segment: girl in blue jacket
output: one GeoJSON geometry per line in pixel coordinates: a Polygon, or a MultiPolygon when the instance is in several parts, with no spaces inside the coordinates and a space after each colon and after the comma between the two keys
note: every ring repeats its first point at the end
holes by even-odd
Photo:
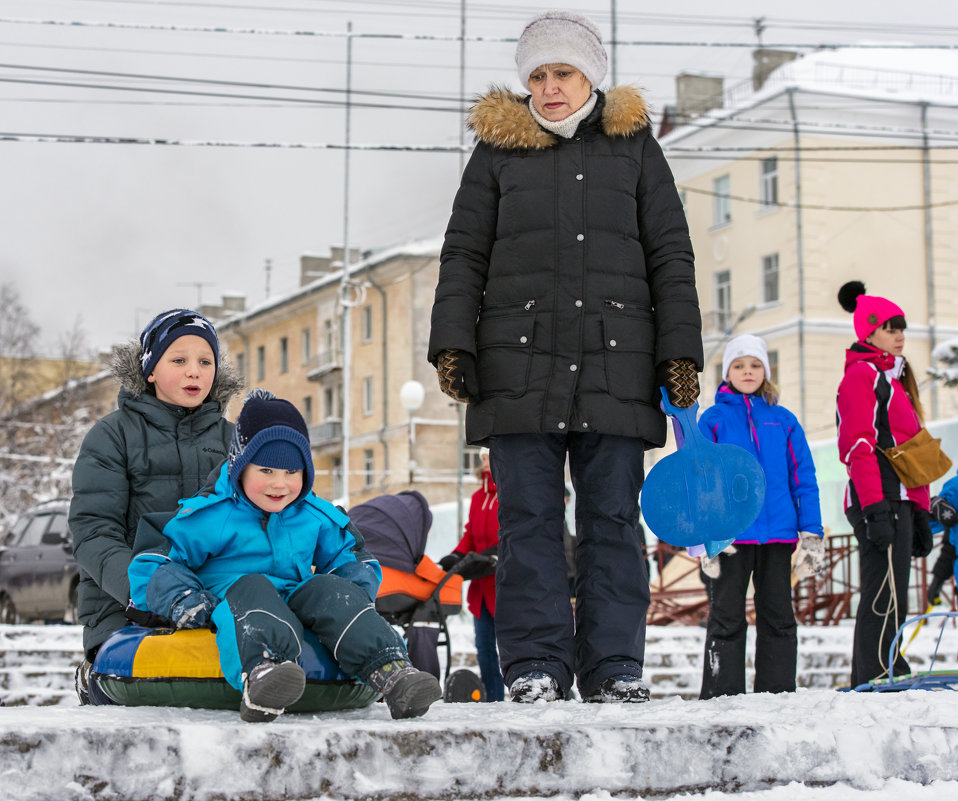
{"type": "Polygon", "coordinates": [[[299,699],[305,687],[305,673],[297,662],[302,648],[304,627],[311,629],[343,670],[382,692],[393,718],[420,717],[441,694],[437,678],[413,668],[400,635],[375,611],[374,601],[381,579],[380,565],[364,549],[362,536],[341,510],[311,493],[314,473],[306,423],[293,405],[264,390],[251,391],[238,417],[228,456],[212,486],[181,502],[177,512],[145,515],[139,524],[129,576],[134,606],[168,618],[176,628],[214,627],[224,677],[243,694],[240,711],[243,721],[271,721],[299,699]]]}
{"type": "Polygon", "coordinates": [[[750,579],[753,583],[756,619],[755,692],[788,692],[796,689],[797,638],[791,591],[792,553],[798,547],[796,567],[806,574],[822,570],[824,559],[823,531],[815,469],[805,435],[794,414],[777,403],[777,390],[771,382],[766,343],[760,337],[744,334],[728,342],[723,358],[724,381],[716,392],[715,405],[705,411],[698,422],[701,430],[711,441],[739,445],[759,460],[766,478],[766,499],[756,521],[737,538],[733,546],[712,560],[702,556],[702,568],[710,605],[700,699],[745,693],[746,595],[750,579]]]}

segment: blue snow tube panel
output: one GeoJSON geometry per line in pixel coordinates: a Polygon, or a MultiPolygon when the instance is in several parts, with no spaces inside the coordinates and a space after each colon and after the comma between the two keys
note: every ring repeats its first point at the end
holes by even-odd
{"type": "MultiPolygon", "coordinates": [[[[99,649],[91,673],[100,687],[117,704],[129,706],[165,706],[219,709],[239,709],[242,694],[227,683],[221,671],[214,633],[207,629],[177,630],[129,625],[115,632],[99,649]]],[[[366,707],[381,696],[371,687],[343,673],[328,651],[311,632],[307,632],[299,662],[306,673],[306,687],[303,695],[287,712],[317,712],[366,707]]]]}

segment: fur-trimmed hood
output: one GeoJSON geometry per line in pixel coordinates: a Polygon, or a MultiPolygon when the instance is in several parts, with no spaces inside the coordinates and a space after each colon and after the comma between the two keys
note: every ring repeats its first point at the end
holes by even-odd
{"type": "MultiPolygon", "coordinates": [[[[121,387],[136,396],[147,392],[148,385],[141,368],[142,349],[139,340],[133,340],[115,348],[110,358],[110,369],[113,376],[119,383],[121,387]]],[[[221,346],[220,362],[217,369],[217,373],[210,391],[210,399],[219,403],[224,412],[232,399],[242,391],[244,384],[242,379],[233,367],[221,346]]]]}
{"type": "MultiPolygon", "coordinates": [[[[470,111],[467,124],[479,140],[496,147],[507,149],[544,149],[554,146],[560,138],[544,129],[537,123],[528,106],[530,96],[518,94],[501,87],[492,87],[488,93],[477,100],[470,111]]],[[[630,85],[611,88],[608,92],[598,92],[601,108],[601,124],[603,132],[609,136],[631,136],[650,125],[648,107],[640,92],[630,85]]]]}

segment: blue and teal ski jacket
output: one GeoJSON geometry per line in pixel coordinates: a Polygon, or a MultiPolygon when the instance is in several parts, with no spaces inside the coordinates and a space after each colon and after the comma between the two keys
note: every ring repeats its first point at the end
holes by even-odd
{"type": "Polygon", "coordinates": [[[364,548],[363,538],[344,512],[311,493],[278,513],[264,513],[229,482],[226,462],[213,483],[191,498],[181,500],[177,512],[145,514],[139,523],[130,571],[131,598],[136,606],[167,617],[173,603],[187,591],[207,589],[222,600],[228,588],[243,575],[258,574],[268,577],[285,600],[306,580],[315,574],[333,573],[362,587],[374,602],[382,577],[380,565],[364,548]]]}
{"type": "Polygon", "coordinates": [[[703,412],[698,423],[703,434],[713,442],[734,444],[744,449],[758,459],[766,478],[766,494],[764,504],[755,522],[734,541],[738,544],[756,544],[797,541],[799,532],[809,532],[823,536],[819,496],[815,468],[805,434],[794,414],[780,405],[769,405],[760,395],[745,395],[735,392],[724,381],[716,393],[714,405],[703,412]]]}

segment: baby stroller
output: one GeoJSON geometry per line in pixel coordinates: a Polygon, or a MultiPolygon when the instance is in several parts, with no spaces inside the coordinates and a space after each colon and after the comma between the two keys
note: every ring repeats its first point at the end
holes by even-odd
{"type": "Polygon", "coordinates": [[[365,538],[366,549],[381,563],[383,578],[375,604],[376,610],[390,623],[402,628],[410,658],[415,667],[440,678],[438,647],[444,645],[446,652],[445,681],[449,680],[451,657],[451,644],[446,616],[459,613],[462,605],[463,577],[452,572],[445,572],[424,553],[427,537],[433,517],[425,497],[416,490],[408,490],[392,495],[382,495],[350,508],[349,517],[365,538]]]}

